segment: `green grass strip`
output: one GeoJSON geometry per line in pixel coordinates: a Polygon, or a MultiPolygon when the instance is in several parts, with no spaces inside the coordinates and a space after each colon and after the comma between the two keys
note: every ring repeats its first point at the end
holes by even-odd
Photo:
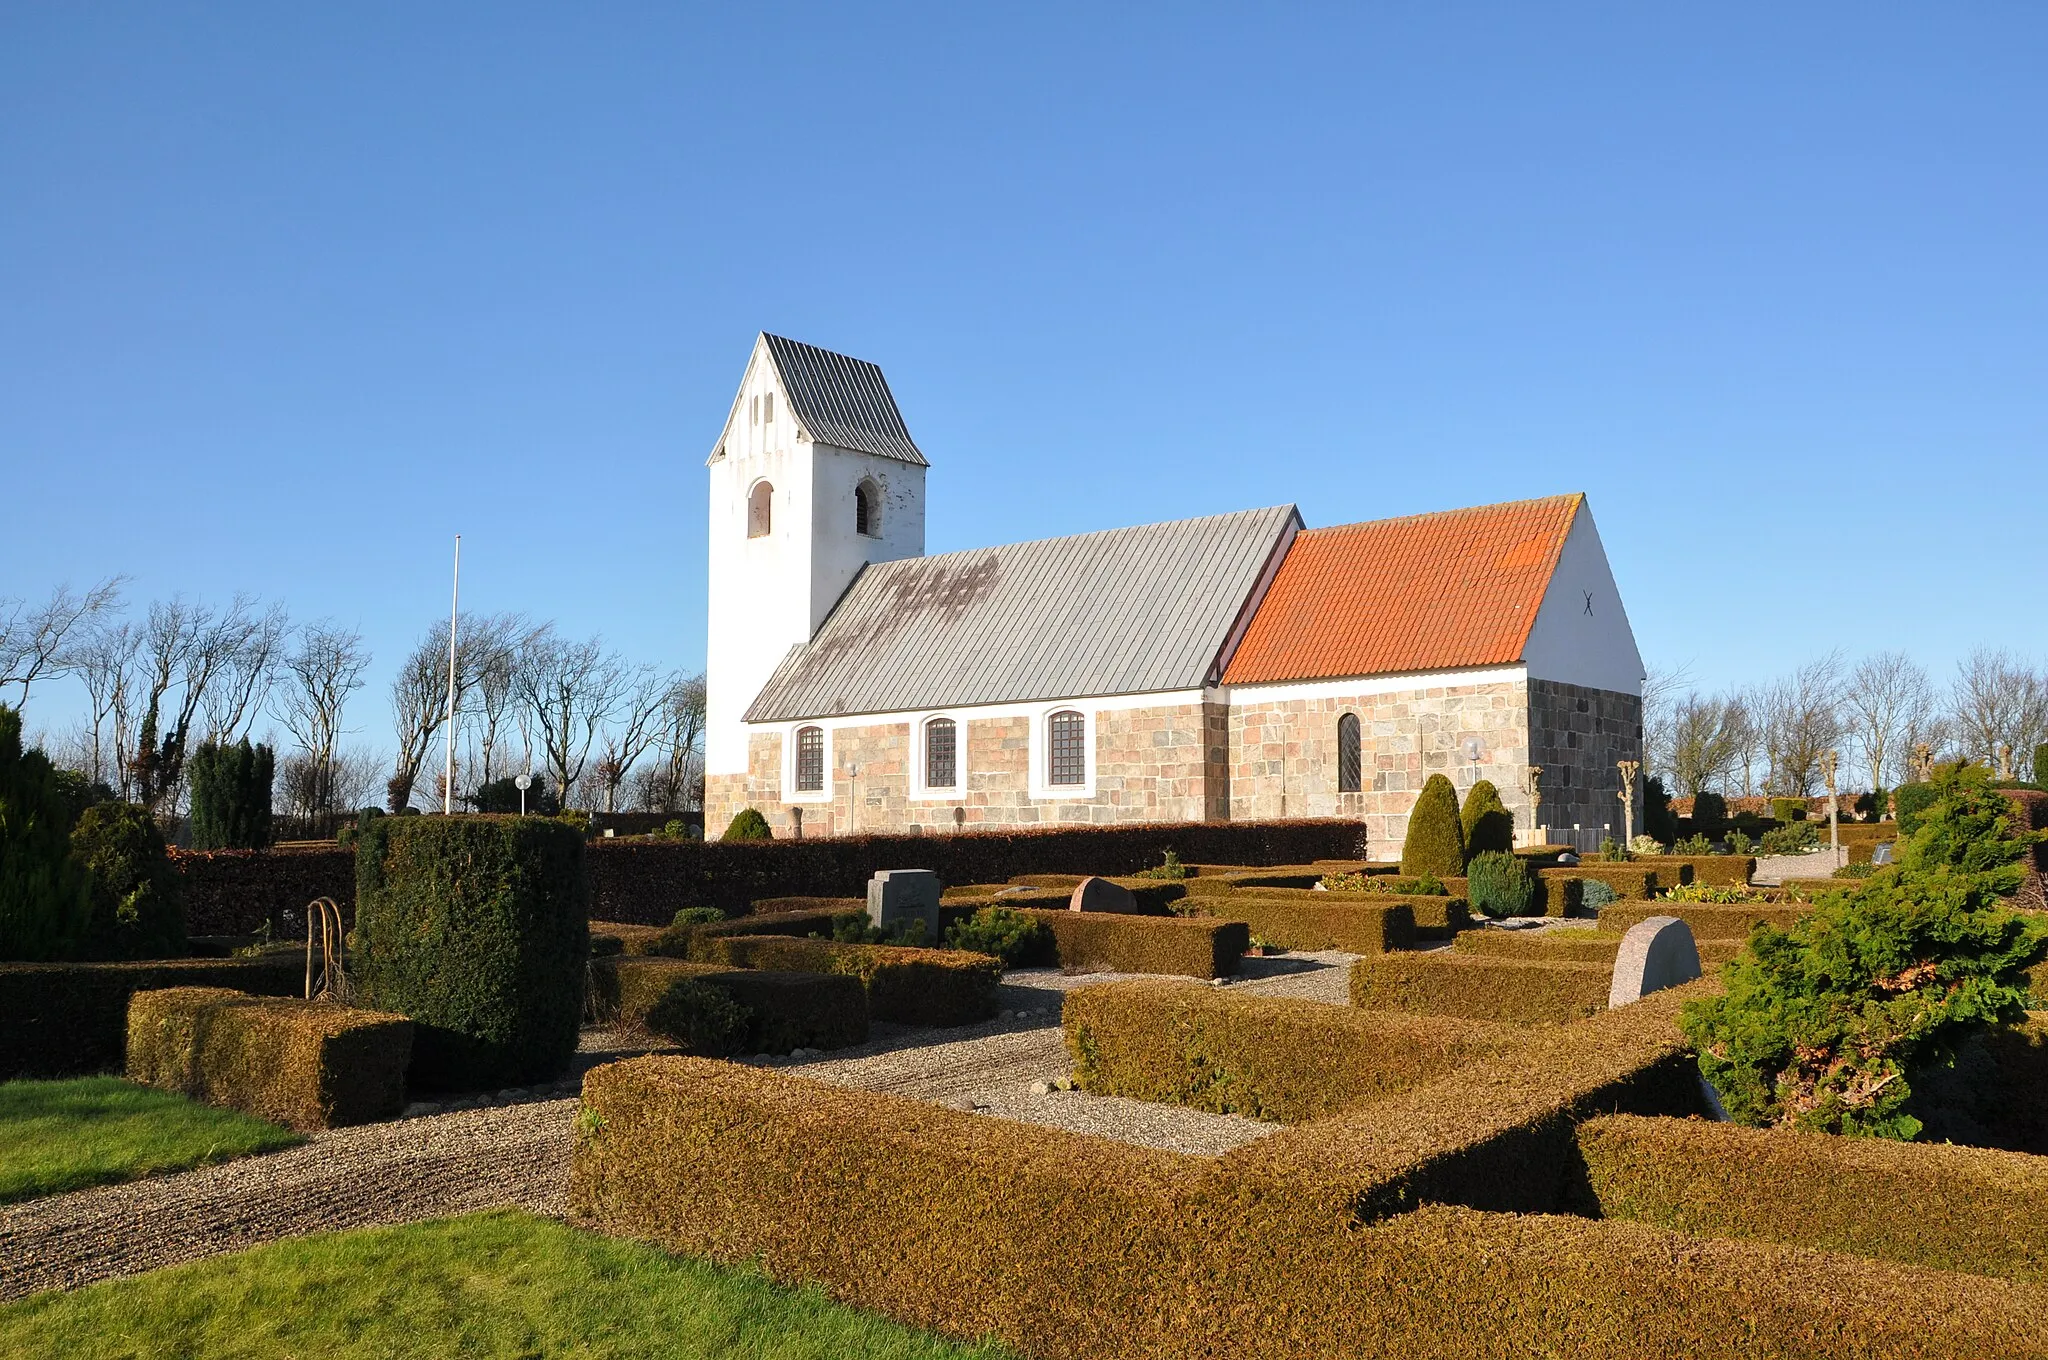
{"type": "Polygon", "coordinates": [[[287,1130],[236,1111],[220,1109],[111,1077],[0,1083],[0,1203],[189,1168],[294,1145],[303,1140],[287,1130]]]}
{"type": "Polygon", "coordinates": [[[76,1360],[171,1356],[194,1360],[275,1358],[502,1357],[575,1356],[585,1360],[637,1360],[641,1357],[732,1360],[1004,1360],[999,1348],[963,1346],[833,1302],[817,1289],[787,1290],[757,1273],[673,1257],[651,1247],[582,1231],[509,1209],[417,1224],[307,1237],[64,1293],[50,1292],[0,1306],[0,1355],[60,1355],[76,1360]]]}

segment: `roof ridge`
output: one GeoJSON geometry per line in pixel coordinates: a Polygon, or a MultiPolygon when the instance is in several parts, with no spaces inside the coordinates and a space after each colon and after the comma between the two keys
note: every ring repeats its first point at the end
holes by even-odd
{"type": "Polygon", "coordinates": [[[1299,517],[1299,508],[1293,501],[1273,505],[1132,525],[1116,526],[1076,533],[956,549],[948,552],[868,564],[877,567],[887,567],[899,562],[930,562],[976,553],[1027,548],[1043,544],[1065,543],[1102,535],[1118,534],[1196,524],[1201,522],[1260,515],[1289,510],[1299,517]]]}
{"type": "Polygon", "coordinates": [[[1303,530],[1311,535],[1346,530],[1380,527],[1484,511],[1543,505],[1568,501],[1575,502],[1572,509],[1573,518],[1586,499],[1587,493],[1576,491],[1460,507],[1326,526],[1303,530]]]}

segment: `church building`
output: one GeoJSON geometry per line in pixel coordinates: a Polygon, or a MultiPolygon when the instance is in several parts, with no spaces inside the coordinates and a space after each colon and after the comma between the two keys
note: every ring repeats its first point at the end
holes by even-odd
{"type": "Polygon", "coordinates": [[[1397,854],[1415,796],[1430,773],[1445,773],[1462,793],[1481,777],[1496,783],[1524,842],[1620,823],[1617,761],[1641,759],[1643,665],[1585,496],[1572,494],[1318,529],[1290,504],[938,555],[924,555],[925,460],[876,364],[762,334],[710,459],[705,828],[715,837],[741,808],[759,808],[779,837],[995,829],[1054,824],[1346,817],[1362,820],[1374,856],[1397,854]]]}

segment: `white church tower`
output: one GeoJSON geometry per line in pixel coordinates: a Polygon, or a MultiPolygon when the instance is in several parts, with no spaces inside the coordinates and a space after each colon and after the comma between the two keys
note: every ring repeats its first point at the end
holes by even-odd
{"type": "MultiPolygon", "coordinates": [[[[923,555],[925,459],[911,438],[878,365],[764,333],[757,340],[725,426],[710,454],[706,784],[748,773],[746,710],[791,647],[808,641],[865,564],[923,555]]],[[[724,827],[706,824],[706,836],[717,837],[724,827]]]]}

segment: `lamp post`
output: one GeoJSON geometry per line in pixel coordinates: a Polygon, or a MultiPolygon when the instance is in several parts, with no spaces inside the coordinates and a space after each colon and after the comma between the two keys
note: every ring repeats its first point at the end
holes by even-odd
{"type": "Polygon", "coordinates": [[[515,777],[514,783],[520,794],[520,815],[525,817],[527,809],[527,793],[532,781],[529,773],[521,773],[515,777]]]}
{"type": "Polygon", "coordinates": [[[1830,844],[1831,855],[1839,867],[1839,849],[1837,779],[1838,755],[1833,751],[1827,751],[1821,757],[1821,766],[1829,798],[1830,844]]]}

